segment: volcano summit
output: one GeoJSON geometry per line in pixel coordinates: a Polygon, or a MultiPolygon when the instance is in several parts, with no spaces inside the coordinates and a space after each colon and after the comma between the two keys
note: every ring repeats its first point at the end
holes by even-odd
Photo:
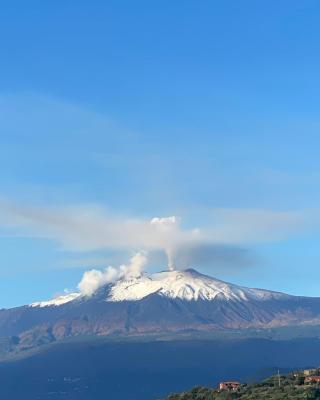
{"type": "Polygon", "coordinates": [[[89,296],[76,292],[48,301],[37,302],[30,305],[0,311],[0,337],[16,336],[19,343],[32,346],[65,338],[82,335],[116,336],[121,337],[150,334],[167,334],[176,335],[188,333],[212,332],[234,330],[259,329],[288,326],[320,325],[320,298],[293,296],[277,292],[259,289],[252,289],[224,282],[202,274],[193,269],[188,269],[183,271],[168,271],[127,279],[123,278],[100,287],[93,295],[89,296]]]}
{"type": "MultiPolygon", "coordinates": [[[[224,282],[202,274],[193,269],[187,269],[182,271],[172,270],[168,271],[164,271],[150,275],[144,274],[138,277],[118,279],[114,284],[106,285],[105,289],[105,301],[110,302],[135,301],[142,300],[149,296],[156,295],[174,300],[197,301],[231,300],[236,301],[265,300],[289,298],[286,294],[259,289],[252,289],[224,282]]],[[[89,298],[75,292],[48,301],[38,302],[31,304],[32,307],[38,307],[57,306],[71,302],[75,300],[84,300],[89,298]]]]}
{"type": "Polygon", "coordinates": [[[139,277],[123,278],[103,286],[90,296],[76,292],[47,301],[37,302],[29,305],[0,311],[0,337],[15,337],[20,346],[27,348],[69,337],[85,335],[120,337],[168,334],[173,335],[215,332],[233,330],[260,329],[289,326],[320,325],[320,298],[293,296],[282,293],[259,289],[252,289],[224,282],[202,274],[193,269],[189,269],[182,271],[165,271],[151,275],[143,274],[139,277]]]}

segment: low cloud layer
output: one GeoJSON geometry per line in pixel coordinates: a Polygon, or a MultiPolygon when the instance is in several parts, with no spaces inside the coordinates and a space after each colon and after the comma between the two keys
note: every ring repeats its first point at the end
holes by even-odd
{"type": "Polygon", "coordinates": [[[244,268],[248,268],[258,264],[260,260],[254,252],[242,247],[230,245],[207,244],[203,243],[194,245],[182,246],[175,250],[175,267],[178,269],[182,269],[186,266],[193,267],[201,266],[203,268],[208,268],[214,266],[215,272],[232,271],[238,271],[244,268]]]}
{"type": "MultiPolygon", "coordinates": [[[[0,224],[3,230],[7,230],[8,234],[31,235],[56,241],[62,249],[79,253],[106,250],[128,251],[133,252],[142,250],[151,254],[163,251],[167,257],[168,269],[183,268],[205,264],[220,265],[241,264],[250,264],[251,260],[246,247],[252,243],[278,240],[282,240],[309,228],[315,220],[306,213],[293,211],[281,212],[266,210],[218,209],[208,212],[205,221],[196,228],[186,228],[181,220],[175,216],[163,217],[153,217],[148,219],[123,217],[112,215],[102,208],[97,206],[83,207],[53,208],[29,207],[2,201],[0,205],[0,224]]],[[[118,274],[112,268],[102,271],[95,270],[88,272],[79,286],[82,292],[89,292],[101,281],[110,282],[118,274]]],[[[121,273],[129,273],[140,272],[147,262],[140,253],[140,259],[132,259],[130,266],[122,266],[121,273]]]]}

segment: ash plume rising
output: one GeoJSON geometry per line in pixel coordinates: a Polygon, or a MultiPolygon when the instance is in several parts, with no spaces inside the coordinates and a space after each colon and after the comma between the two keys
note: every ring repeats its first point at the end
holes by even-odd
{"type": "Polygon", "coordinates": [[[83,274],[82,278],[78,285],[79,292],[86,296],[90,296],[96,292],[99,288],[109,283],[113,283],[122,278],[127,279],[136,278],[140,276],[144,270],[147,264],[147,254],[144,252],[138,252],[132,256],[129,263],[122,265],[118,268],[115,268],[111,266],[108,267],[103,270],[98,270],[94,269],[87,271],[83,274]]]}
{"type": "Polygon", "coordinates": [[[176,241],[177,233],[179,228],[178,223],[179,225],[179,220],[175,215],[170,217],[160,217],[162,218],[156,217],[152,218],[150,222],[152,226],[156,229],[158,233],[162,236],[163,248],[167,257],[168,266],[168,270],[171,271],[175,269],[174,263],[175,255],[175,248],[177,244],[176,241]]]}
{"type": "MultiPolygon", "coordinates": [[[[214,209],[209,212],[202,226],[195,229],[186,228],[182,226],[181,219],[175,216],[146,218],[130,218],[108,213],[105,208],[96,205],[84,206],[76,206],[59,208],[53,207],[37,207],[18,204],[0,199],[0,226],[3,234],[37,238],[56,242],[62,250],[75,253],[91,253],[103,251],[130,252],[144,251],[148,253],[148,259],[152,259],[152,255],[161,252],[166,253],[168,270],[187,268],[191,266],[200,266],[204,262],[214,268],[217,263],[226,267],[231,263],[241,265],[251,263],[246,246],[258,242],[282,240],[303,230],[310,225],[310,220],[314,221],[314,215],[296,211],[288,211],[225,209],[214,209]],[[189,265],[194,263],[200,265],[189,265]]],[[[108,274],[104,273],[103,277],[99,277],[99,273],[91,274],[92,285],[101,278],[107,280],[119,275],[109,270],[108,274]]]]}

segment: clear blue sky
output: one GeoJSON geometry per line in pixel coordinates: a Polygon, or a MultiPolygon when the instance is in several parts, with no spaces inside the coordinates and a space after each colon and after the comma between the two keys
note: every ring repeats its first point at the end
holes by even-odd
{"type": "MultiPolygon", "coordinates": [[[[95,203],[117,212],[135,216],[194,215],[196,210],[208,210],[216,208],[258,209],[282,211],[299,210],[317,214],[320,200],[320,121],[319,108],[320,78],[320,4],[316,1],[139,1],[13,1],[2,3],[0,18],[0,169],[1,197],[22,203],[40,206],[60,206],[95,203]]],[[[13,234],[0,230],[0,306],[5,307],[47,298],[67,287],[75,287],[84,269],[71,267],[75,255],[61,250],[53,241],[13,234]]],[[[320,295],[319,285],[320,271],[319,233],[313,229],[284,239],[246,246],[260,259],[256,266],[232,274],[228,271],[219,270],[218,277],[243,284],[307,295],[320,295]]]]}

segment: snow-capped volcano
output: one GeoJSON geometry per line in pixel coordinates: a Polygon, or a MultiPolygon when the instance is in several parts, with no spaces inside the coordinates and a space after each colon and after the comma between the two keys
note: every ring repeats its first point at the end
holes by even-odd
{"type": "Polygon", "coordinates": [[[156,273],[152,275],[143,275],[140,277],[128,280],[123,279],[116,282],[111,289],[107,301],[135,301],[140,300],[152,294],[157,294],[165,297],[190,301],[204,300],[211,301],[215,299],[236,300],[245,301],[250,300],[264,300],[274,298],[278,298],[286,296],[285,294],[258,289],[251,289],[224,282],[199,273],[194,268],[181,271],[167,271],[156,273]]]}
{"type": "MultiPolygon", "coordinates": [[[[265,300],[285,298],[290,296],[285,294],[266,290],[248,288],[225,282],[202,274],[193,269],[179,271],[175,270],[171,271],[164,271],[153,274],[142,274],[141,276],[128,279],[124,278],[117,280],[115,283],[106,285],[106,290],[102,292],[105,300],[109,302],[134,301],[139,301],[151,295],[158,295],[164,297],[189,301],[206,300],[204,301],[223,300],[245,301],[254,300],[265,300]]],[[[77,300],[85,300],[89,298],[80,293],[76,292],[60,296],[51,300],[32,303],[31,307],[38,307],[59,306],[77,300]]]]}
{"type": "Polygon", "coordinates": [[[261,289],[252,289],[224,282],[202,274],[192,269],[181,271],[168,271],[126,279],[123,277],[115,282],[99,287],[90,297],[78,292],[63,295],[52,300],[34,303],[30,306],[25,306],[7,310],[0,310],[0,336],[18,336],[22,346],[54,341],[71,336],[86,335],[115,335],[176,334],[195,332],[205,332],[209,334],[214,331],[255,328],[259,329],[282,326],[305,325],[320,325],[320,298],[299,297],[261,289]]]}

